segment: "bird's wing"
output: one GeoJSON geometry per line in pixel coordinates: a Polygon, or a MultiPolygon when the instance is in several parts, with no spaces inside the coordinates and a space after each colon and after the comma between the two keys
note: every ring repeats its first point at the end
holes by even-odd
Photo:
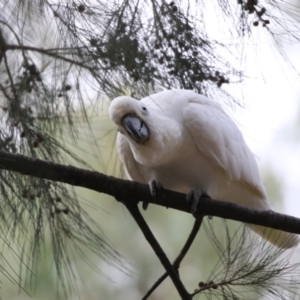
{"type": "Polygon", "coordinates": [[[144,177],[140,171],[138,164],[135,160],[131,149],[129,143],[125,137],[122,134],[118,133],[117,138],[117,148],[118,154],[120,159],[123,164],[126,175],[131,180],[146,184],[147,182],[144,177]]]}
{"type": "Polygon", "coordinates": [[[266,197],[264,188],[261,183],[258,167],[253,154],[246,144],[240,131],[237,126],[227,114],[226,114],[218,103],[211,101],[205,101],[197,96],[189,100],[188,104],[183,111],[184,122],[187,129],[191,135],[201,153],[214,162],[217,167],[219,167],[229,180],[241,182],[260,196],[264,198],[266,197]]]}

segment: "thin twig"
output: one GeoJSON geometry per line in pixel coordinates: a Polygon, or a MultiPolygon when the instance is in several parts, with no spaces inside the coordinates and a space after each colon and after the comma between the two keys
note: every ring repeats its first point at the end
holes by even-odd
{"type": "Polygon", "coordinates": [[[149,227],[143,217],[139,210],[138,206],[135,204],[125,204],[125,205],[140,228],[144,235],[144,236],[152,248],[162,264],[166,270],[167,274],[169,275],[175,286],[178,292],[183,300],[192,300],[191,295],[187,291],[175,270],[160,245],[157,241],[149,227]]]}
{"type": "Polygon", "coordinates": [[[92,68],[88,66],[81,62],[77,61],[73,59],[70,59],[66,57],[50,51],[52,51],[52,49],[46,49],[30,46],[23,45],[19,45],[7,44],[6,49],[9,50],[13,50],[32,51],[37,52],[42,54],[47,55],[56,59],[58,59],[83,68],[89,69],[92,68]]]}
{"type": "MultiPolygon", "coordinates": [[[[175,260],[174,259],[173,266],[174,270],[177,271],[179,270],[180,264],[183,259],[189,250],[196,236],[200,229],[203,220],[203,216],[198,217],[200,218],[196,218],[191,232],[189,236],[179,254],[175,260]]],[[[168,277],[168,273],[166,271],[153,285],[141,300],[146,300],[161,283],[168,277]]]]}

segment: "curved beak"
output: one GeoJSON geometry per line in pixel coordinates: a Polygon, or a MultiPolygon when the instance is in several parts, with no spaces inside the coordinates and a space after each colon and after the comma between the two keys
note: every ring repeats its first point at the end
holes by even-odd
{"type": "Polygon", "coordinates": [[[149,139],[150,135],[150,132],[147,126],[141,119],[136,116],[130,115],[128,115],[123,118],[123,123],[125,127],[126,130],[133,140],[137,142],[138,143],[142,143],[149,139]]]}

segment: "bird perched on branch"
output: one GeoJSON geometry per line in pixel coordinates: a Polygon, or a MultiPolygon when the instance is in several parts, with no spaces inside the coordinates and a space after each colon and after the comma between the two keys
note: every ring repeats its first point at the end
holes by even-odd
{"type": "MultiPolygon", "coordinates": [[[[215,199],[231,202],[257,209],[270,210],[271,206],[267,198],[266,192],[261,180],[257,164],[253,154],[246,144],[240,131],[234,122],[224,111],[218,103],[189,90],[169,90],[151,95],[139,101],[131,97],[123,96],[113,99],[109,109],[111,119],[117,126],[119,131],[117,139],[118,154],[130,179],[143,183],[148,183],[154,180],[161,183],[164,188],[187,194],[192,190],[202,190],[215,199]]],[[[281,248],[290,248],[295,246],[300,242],[297,235],[256,225],[247,224],[249,228],[268,241],[281,248]]]]}

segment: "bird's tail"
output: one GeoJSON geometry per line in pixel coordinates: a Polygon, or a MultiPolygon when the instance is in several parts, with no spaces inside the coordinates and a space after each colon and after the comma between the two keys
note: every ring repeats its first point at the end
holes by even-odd
{"type": "Polygon", "coordinates": [[[274,229],[256,225],[250,224],[246,224],[248,227],[264,239],[271,243],[272,244],[282,249],[286,249],[295,247],[299,244],[300,240],[298,235],[274,229]]]}

